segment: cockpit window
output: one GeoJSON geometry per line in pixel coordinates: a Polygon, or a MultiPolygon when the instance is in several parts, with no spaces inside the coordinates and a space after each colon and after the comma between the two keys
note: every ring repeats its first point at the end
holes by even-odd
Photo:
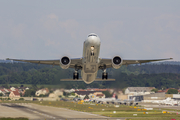
{"type": "Polygon", "coordinates": [[[88,34],[88,37],[92,36],[96,36],[96,37],[98,36],[94,34],[90,34],[89,36],[88,34]]]}

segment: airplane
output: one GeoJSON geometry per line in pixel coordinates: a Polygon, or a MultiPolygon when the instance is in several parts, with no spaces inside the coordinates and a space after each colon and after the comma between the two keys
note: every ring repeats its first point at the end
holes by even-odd
{"type": "Polygon", "coordinates": [[[129,99],[121,100],[117,99],[112,102],[112,104],[118,104],[123,105],[121,104],[126,105],[131,105],[129,106],[134,105],[135,106],[139,104],[141,102],[139,101],[134,100],[137,98],[135,96],[133,99],[129,99]]]}
{"type": "Polygon", "coordinates": [[[41,64],[56,65],[60,65],[61,69],[74,68],[75,70],[73,74],[73,79],[62,79],[62,81],[83,81],[87,84],[89,84],[93,82],[94,81],[101,81],[105,80],[110,81],[115,79],[108,79],[108,74],[106,71],[107,68],[113,68],[118,69],[123,65],[138,64],[156,61],[169,60],[173,58],[162,59],[142,60],[129,60],[123,59],[119,56],[115,56],[112,58],[105,59],[101,58],[99,58],[100,48],[101,43],[100,39],[98,35],[94,33],[90,33],[92,34],[89,34],[84,42],[83,49],[83,54],[82,58],[77,58],[71,59],[67,56],[63,56],[61,59],[49,60],[30,60],[16,59],[12,59],[8,58],[5,60],[9,60],[27,62],[41,64]],[[102,70],[102,79],[98,79],[96,78],[98,70],[102,70]],[[82,79],[79,79],[79,75],[78,71],[81,70],[81,75],[82,79]]]}
{"type": "Polygon", "coordinates": [[[94,102],[103,104],[107,103],[108,104],[115,100],[116,100],[115,95],[114,93],[113,96],[109,98],[100,98],[94,99],[94,102]]]}

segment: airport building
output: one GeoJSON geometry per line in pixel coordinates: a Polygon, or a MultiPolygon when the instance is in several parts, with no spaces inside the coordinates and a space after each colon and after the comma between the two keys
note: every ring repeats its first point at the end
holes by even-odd
{"type": "Polygon", "coordinates": [[[156,88],[154,87],[129,87],[125,89],[125,94],[128,95],[142,95],[151,94],[152,93],[151,90],[156,88]]]}

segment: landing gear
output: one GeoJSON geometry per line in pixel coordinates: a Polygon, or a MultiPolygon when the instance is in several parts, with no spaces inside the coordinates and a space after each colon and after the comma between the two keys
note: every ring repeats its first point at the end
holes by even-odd
{"type": "Polygon", "coordinates": [[[105,74],[103,71],[102,75],[102,79],[108,79],[108,73],[105,72],[105,74]]]}
{"type": "Polygon", "coordinates": [[[94,56],[94,52],[91,52],[91,56],[94,56]]]}
{"type": "Polygon", "coordinates": [[[73,73],[73,79],[79,79],[79,73],[77,73],[77,71],[73,73]]]}
{"type": "Polygon", "coordinates": [[[94,56],[94,46],[91,46],[91,56],[94,56]]]}
{"type": "Polygon", "coordinates": [[[98,68],[103,70],[102,76],[102,79],[108,79],[108,73],[106,71],[106,65],[102,65],[104,66],[101,66],[98,68]]]}
{"type": "Polygon", "coordinates": [[[75,72],[73,73],[73,77],[74,81],[76,78],[78,80],[79,79],[79,75],[78,70],[82,69],[82,67],[80,66],[75,65],[75,72]]]}

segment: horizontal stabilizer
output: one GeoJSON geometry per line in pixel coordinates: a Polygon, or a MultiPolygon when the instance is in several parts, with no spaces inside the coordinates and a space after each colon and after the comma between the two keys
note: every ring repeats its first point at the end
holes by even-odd
{"type": "Polygon", "coordinates": [[[81,79],[62,79],[59,81],[84,81],[81,79]]]}
{"type": "Polygon", "coordinates": [[[110,79],[112,78],[107,79],[104,79],[96,78],[95,81],[115,81],[115,79],[110,79]]]}
{"type": "MultiPolygon", "coordinates": [[[[81,79],[62,79],[59,81],[84,81],[81,79]]],[[[115,79],[102,79],[99,78],[95,79],[95,81],[115,81],[115,79]]]]}

